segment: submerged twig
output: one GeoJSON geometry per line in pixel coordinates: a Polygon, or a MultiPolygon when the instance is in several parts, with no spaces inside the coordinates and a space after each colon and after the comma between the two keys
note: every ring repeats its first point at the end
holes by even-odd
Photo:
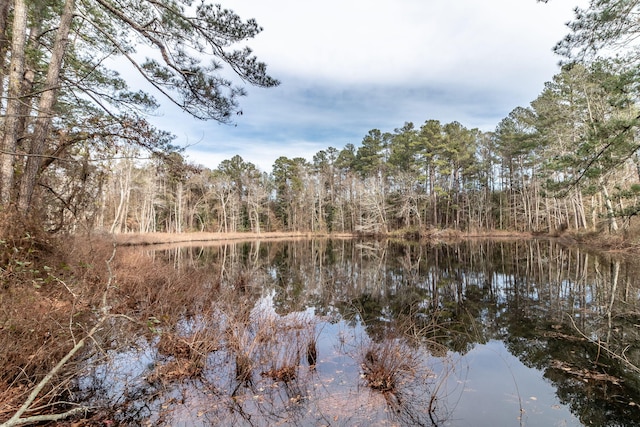
{"type": "Polygon", "coordinates": [[[569,315],[571,314],[566,313],[576,331],[584,338],[588,341],[597,346],[599,351],[604,350],[610,357],[623,363],[635,373],[640,373],[640,367],[639,367],[632,363],[626,358],[616,353],[608,348],[599,341],[595,341],[589,337],[580,330],[575,323],[574,319],[569,315]]]}

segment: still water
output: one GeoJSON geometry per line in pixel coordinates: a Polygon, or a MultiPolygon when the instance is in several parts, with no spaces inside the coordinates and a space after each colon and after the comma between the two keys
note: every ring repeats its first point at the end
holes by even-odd
{"type": "Polygon", "coordinates": [[[598,255],[550,241],[465,241],[451,245],[381,240],[305,240],[282,242],[247,242],[195,247],[169,247],[148,252],[159,261],[170,261],[178,268],[199,271],[203,287],[220,294],[236,296],[215,307],[190,307],[182,320],[172,325],[162,319],[150,319],[150,332],[140,336],[133,345],[106,352],[108,357],[79,382],[87,400],[120,408],[117,421],[124,424],[173,425],[249,425],[351,426],[355,425],[496,426],[640,426],[640,340],[640,267],[637,259],[598,255]],[[196,337],[205,337],[212,344],[199,352],[175,351],[178,342],[188,342],[192,351],[196,337]]]}

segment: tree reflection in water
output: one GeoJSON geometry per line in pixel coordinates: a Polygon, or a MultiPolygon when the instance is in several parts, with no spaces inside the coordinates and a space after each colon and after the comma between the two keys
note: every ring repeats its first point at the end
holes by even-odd
{"type": "Polygon", "coordinates": [[[550,241],[469,241],[453,244],[384,241],[310,240],[290,242],[255,242],[203,247],[177,247],[153,254],[173,261],[177,268],[186,265],[208,271],[209,281],[219,283],[221,291],[233,294],[203,321],[197,307],[189,310],[193,319],[187,328],[158,324],[160,337],[163,329],[182,330],[183,337],[194,336],[200,324],[209,331],[218,327],[219,346],[199,360],[198,374],[152,383],[149,370],[178,358],[158,353],[159,338],[153,336],[127,353],[110,354],[111,363],[99,365],[80,388],[103,396],[116,388],[122,394],[110,398],[134,409],[122,411],[121,422],[258,425],[347,425],[353,423],[419,425],[457,424],[490,425],[495,419],[464,397],[479,389],[475,379],[485,378],[483,367],[474,361],[487,359],[504,367],[501,378],[489,379],[479,386],[490,388],[493,381],[510,390],[512,401],[491,402],[498,411],[502,404],[509,418],[527,425],[564,422],[600,426],[640,425],[640,386],[636,369],[640,364],[638,347],[640,327],[638,260],[596,255],[550,241]],[[524,378],[555,389],[544,409],[536,396],[524,396],[524,378]],[[123,369],[139,380],[127,382],[126,388],[117,378],[123,369]]]}

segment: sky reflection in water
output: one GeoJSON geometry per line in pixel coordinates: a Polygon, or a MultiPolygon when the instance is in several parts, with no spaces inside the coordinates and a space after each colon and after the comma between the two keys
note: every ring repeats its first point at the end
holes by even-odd
{"type": "Polygon", "coordinates": [[[611,348],[631,342],[628,355],[637,357],[636,329],[622,314],[638,305],[637,265],[633,262],[599,257],[549,242],[469,242],[456,245],[424,245],[382,242],[326,241],[303,241],[268,243],[243,243],[227,247],[175,248],[160,255],[172,258],[178,267],[188,264],[210,270],[223,287],[233,287],[239,270],[250,276],[241,290],[254,305],[246,349],[254,359],[250,382],[240,383],[236,374],[237,355],[223,346],[208,357],[201,377],[148,385],[149,372],[171,359],[156,352],[157,339],[141,344],[125,353],[111,354],[111,363],[99,366],[82,384],[100,395],[98,384],[106,388],[101,397],[113,401],[137,399],[142,403],[129,405],[136,414],[125,414],[121,421],[200,425],[231,423],[238,425],[355,425],[529,426],[638,425],[640,418],[635,412],[638,393],[637,381],[624,368],[605,358],[573,329],[576,325],[589,335],[609,340],[611,348]],[[373,347],[381,356],[387,348],[401,360],[392,361],[399,372],[392,392],[371,389],[366,367],[373,347]],[[295,368],[295,376],[284,382],[272,373],[284,364],[267,358],[285,359],[295,368]],[[304,354],[307,341],[315,336],[318,358],[315,368],[310,367],[304,354]],[[269,344],[258,339],[258,328],[272,322],[277,340],[269,344]],[[620,379],[621,386],[602,376],[606,374],[620,379]]]}

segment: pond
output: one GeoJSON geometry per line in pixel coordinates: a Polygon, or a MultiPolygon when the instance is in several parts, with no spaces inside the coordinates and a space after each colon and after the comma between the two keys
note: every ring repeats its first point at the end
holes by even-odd
{"type": "MultiPolygon", "coordinates": [[[[422,426],[640,426],[640,344],[640,265],[633,259],[598,255],[547,240],[517,241],[467,241],[449,244],[375,240],[319,240],[247,242],[194,247],[175,246],[146,252],[160,262],[172,261],[176,268],[198,271],[198,287],[218,296],[218,302],[184,307],[184,314],[176,323],[159,316],[150,317],[146,330],[128,345],[114,345],[119,336],[108,336],[109,346],[77,385],[81,397],[95,404],[120,408],[115,421],[122,424],[143,425],[351,426],[355,425],[422,426]]],[[[173,292],[185,292],[178,285],[173,292]]]]}

